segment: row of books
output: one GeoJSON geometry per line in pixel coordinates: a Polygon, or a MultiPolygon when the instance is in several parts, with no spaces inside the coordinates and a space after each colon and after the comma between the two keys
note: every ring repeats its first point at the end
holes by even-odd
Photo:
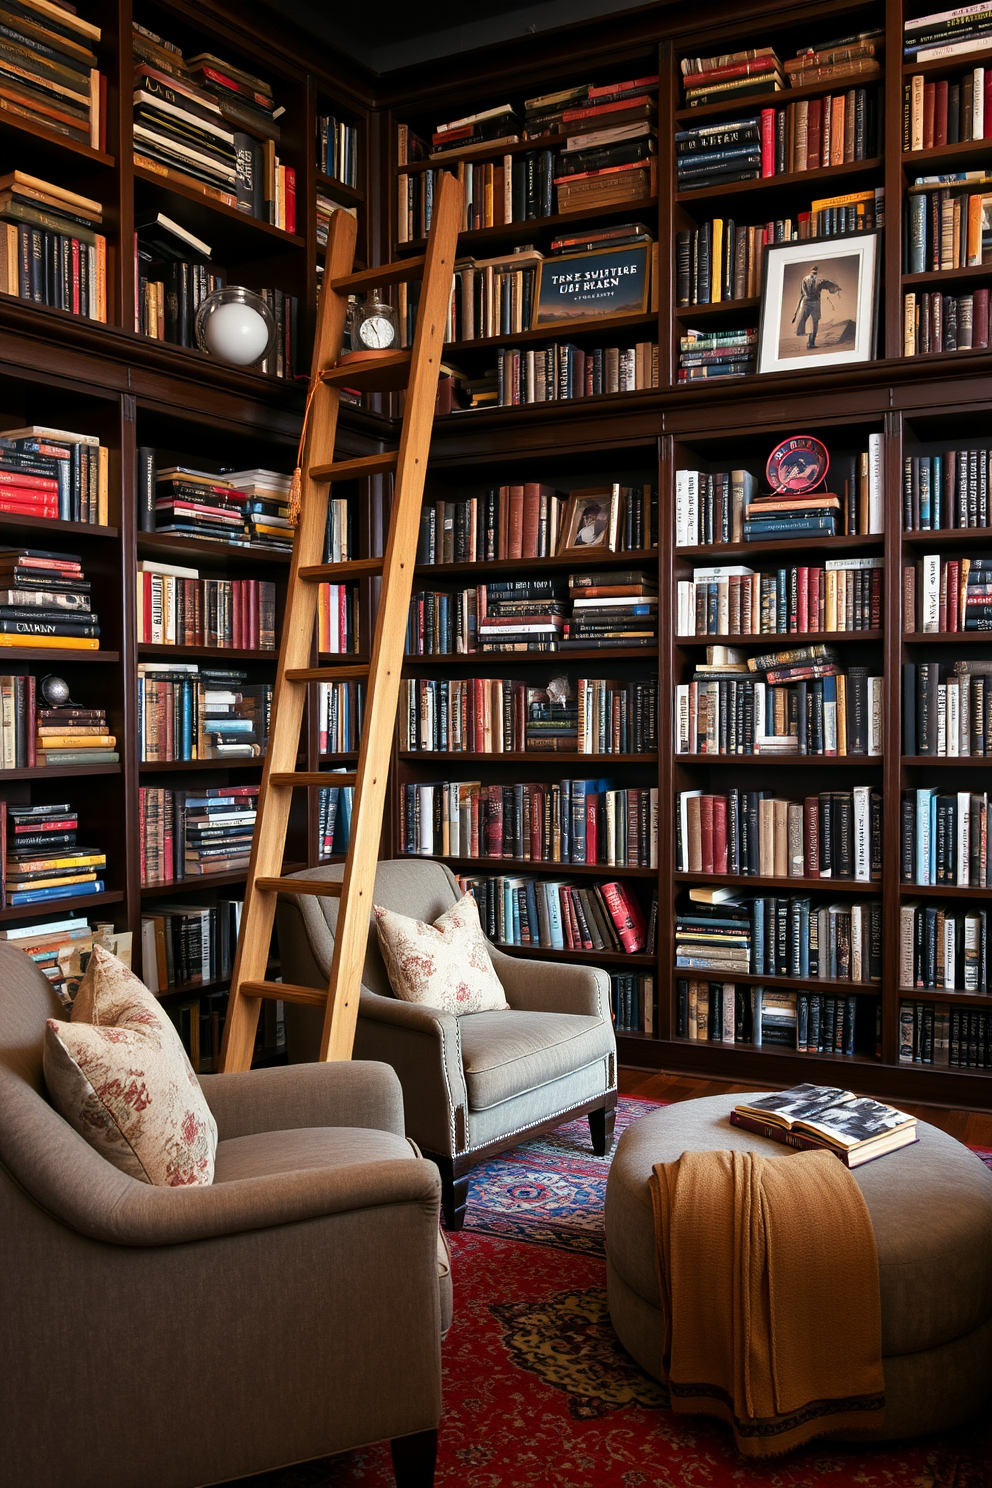
{"type": "Polygon", "coordinates": [[[992,7],[987,0],[981,0],[962,11],[946,11],[904,21],[904,55],[907,60],[918,63],[963,55],[992,46],[992,7]]]}
{"type": "Polygon", "coordinates": [[[827,536],[881,533],[884,529],[883,477],[883,435],[870,433],[868,451],[832,456],[830,481],[839,494],[813,495],[801,499],[815,503],[803,508],[789,493],[758,495],[756,476],[745,468],[717,473],[677,469],[675,483],[675,547],[691,547],[757,539],[759,526],[788,529],[768,534],[776,537],[823,535],[823,525],[834,528],[827,536]]]}
{"type": "Polygon", "coordinates": [[[946,78],[929,83],[923,74],[915,74],[903,84],[903,106],[902,149],[908,152],[983,139],[992,136],[992,69],[977,67],[953,81],[946,78]]]}
{"type": "Polygon", "coordinates": [[[941,681],[942,664],[938,662],[907,662],[903,664],[903,752],[909,756],[924,755],[947,757],[984,757],[992,754],[992,662],[971,658],[953,663],[953,671],[941,681]]]}
{"type": "Polygon", "coordinates": [[[615,586],[617,593],[612,598],[585,597],[580,593],[571,599],[571,616],[567,616],[568,603],[555,580],[498,581],[453,593],[422,591],[412,595],[407,637],[407,654],[414,655],[486,652],[549,651],[576,649],[606,649],[618,646],[653,647],[657,642],[657,596],[639,575],[633,582],[615,586]]]}
{"type": "Polygon", "coordinates": [[[557,677],[543,687],[506,678],[432,679],[404,679],[399,686],[400,749],[410,752],[429,752],[495,754],[514,752],[600,754],[654,754],[657,750],[657,680],[626,682],[598,679],[557,677]]]}
{"type": "Polygon", "coordinates": [[[246,671],[201,668],[195,663],[161,663],[156,661],[139,663],[137,681],[138,758],[142,762],[156,763],[202,759],[258,758],[265,754],[269,733],[273,688],[271,683],[249,684],[246,671]]]}
{"type": "Polygon", "coordinates": [[[699,970],[713,969],[742,974],[879,983],[882,973],[882,901],[816,902],[807,897],[748,896],[731,891],[690,890],[690,902],[676,909],[676,968],[699,970]]]}
{"type": "Polygon", "coordinates": [[[986,887],[990,884],[989,867],[990,845],[988,829],[988,792],[945,792],[936,787],[903,790],[901,804],[900,874],[902,883],[956,887],[986,887]]]}
{"type": "Polygon", "coordinates": [[[681,636],[783,634],[827,632],[853,632],[880,628],[882,621],[883,559],[828,559],[823,567],[800,565],[760,573],[741,565],[717,566],[693,569],[693,579],[677,581],[677,634],[681,636]]]}
{"type": "MultiPolygon", "coordinates": [[[[190,466],[166,466],[158,469],[155,448],[144,446],[138,449],[138,514],[140,531],[167,532],[244,547],[250,544],[290,552],[293,536],[289,521],[289,497],[291,475],[259,468],[219,473],[190,466]]],[[[173,571],[163,565],[162,573],[173,571]]]]}
{"type": "Polygon", "coordinates": [[[359,188],[359,127],[341,120],[332,115],[317,115],[317,158],[318,170],[324,175],[354,189],[359,188]]]}
{"type": "Polygon", "coordinates": [[[266,580],[201,578],[198,569],[164,564],[151,560],[140,560],[136,588],[137,641],[145,643],[185,646],[203,646],[272,651],[276,649],[275,583],[266,580]]]}
{"type": "Polygon", "coordinates": [[[445,342],[461,342],[517,334],[532,327],[536,269],[544,255],[532,248],[521,247],[507,255],[488,260],[462,258],[457,261],[448,308],[445,335],[445,342]]]}
{"type": "Polygon", "coordinates": [[[903,628],[908,632],[937,633],[992,630],[992,558],[945,559],[939,554],[926,554],[916,562],[903,566],[903,628]]]}
{"type": "Polygon", "coordinates": [[[462,892],[471,892],[478,903],[481,923],[487,938],[496,944],[553,949],[653,955],[657,916],[656,898],[647,919],[633,890],[623,882],[586,882],[581,884],[523,877],[457,875],[462,892]]]}
{"type": "Polygon", "coordinates": [[[911,356],[988,348],[990,332],[990,305],[988,288],[981,288],[969,293],[958,295],[946,295],[939,291],[907,292],[904,296],[904,324],[903,355],[911,356]]]}
{"type": "Polygon", "coordinates": [[[904,901],[899,908],[899,986],[905,988],[974,992],[988,996],[990,983],[987,910],[977,908],[966,910],[938,904],[904,901]]]}
{"type": "Polygon", "coordinates": [[[91,604],[91,584],[84,574],[80,556],[31,548],[2,548],[0,552],[0,646],[15,648],[43,648],[86,650],[99,650],[100,624],[91,604]]]}
{"type": "Polygon", "coordinates": [[[735,53],[683,59],[680,64],[686,105],[696,107],[725,102],[732,105],[738,98],[761,93],[782,91],[786,86],[803,87],[853,76],[875,77],[882,71],[875,53],[885,33],[878,30],[832,40],[824,45],[806,45],[782,64],[773,47],[766,46],[735,53]]]}
{"type": "Polygon", "coordinates": [[[782,108],[768,107],[739,119],[691,127],[675,133],[677,188],[681,192],[818,169],[872,158],[877,152],[877,89],[853,86],[843,92],[819,98],[798,100],[782,108]]]}
{"type": "Polygon", "coordinates": [[[159,35],[136,25],[133,34],[134,68],[134,140],[135,164],[291,233],[296,231],[296,171],[280,162],[274,150],[280,134],[279,114],[269,83],[208,52],[184,58],[179,48],[159,35]]]}
{"type": "Polygon", "coordinates": [[[751,328],[739,331],[723,330],[704,332],[689,328],[679,337],[679,347],[677,380],[681,383],[727,376],[740,376],[752,374],[756,370],[757,328],[751,328]]]}
{"type": "Polygon", "coordinates": [[[109,450],[96,436],[36,425],[6,430],[0,435],[0,511],[49,519],[58,519],[106,526],[109,520],[109,450]]]}
{"type": "Polygon", "coordinates": [[[882,716],[882,678],[869,676],[866,666],[849,666],[842,670],[824,643],[817,643],[791,650],[746,658],[739,648],[707,647],[707,662],[698,664],[692,681],[675,685],[676,752],[695,754],[846,754],[881,755],[883,747],[882,716]]]}
{"type": "Polygon", "coordinates": [[[237,785],[185,790],[139,787],[139,849],[142,886],[247,869],[256,814],[258,785],[237,785]]]}
{"type": "MultiPolygon", "coordinates": [[[[99,202],[15,169],[0,178],[0,292],[105,323],[107,319],[107,252],[105,235],[98,230],[102,224],[102,206],[99,202]]],[[[4,82],[0,56],[0,90],[4,82]]]]}
{"type": "Polygon", "coordinates": [[[101,28],[82,18],[70,7],[21,0],[5,9],[4,29],[0,43],[0,98],[4,112],[26,119],[64,137],[102,151],[106,149],[107,80],[100,73],[96,48],[101,39],[101,28]]]}
{"type": "Polygon", "coordinates": [[[640,550],[656,545],[658,532],[657,490],[653,485],[627,486],[619,483],[564,493],[537,481],[488,489],[483,495],[423,502],[421,513],[417,564],[430,565],[552,556],[570,546],[564,520],[568,502],[603,500],[609,514],[603,546],[609,552],[640,550]]]}
{"type": "Polygon", "coordinates": [[[141,918],[142,978],[149,991],[159,994],[183,987],[207,986],[231,975],[243,907],[241,899],[220,899],[213,905],[157,903],[154,913],[144,913],[141,918]]]}
{"type": "Polygon", "coordinates": [[[364,712],[364,687],[357,681],[319,682],[317,688],[318,751],[322,755],[357,751],[360,742],[364,712]]]}
{"type": "Polygon", "coordinates": [[[680,872],[749,876],[846,879],[866,883],[882,878],[882,822],[880,793],[865,784],[846,791],[824,791],[799,801],[775,797],[768,791],[730,790],[726,795],[694,790],[679,791],[676,796],[676,869],[680,872]]]}
{"type": "MultiPolygon", "coordinates": [[[[195,324],[198,307],[210,293],[224,284],[223,274],[211,272],[206,265],[184,260],[168,266],[160,280],[143,274],[139,278],[136,312],[136,330],[150,338],[185,347],[196,347],[195,324]]],[[[257,293],[271,310],[275,327],[269,351],[254,369],[265,375],[291,380],[295,377],[299,344],[298,298],[278,288],[261,288],[257,293]]]]}
{"type": "Polygon", "coordinates": [[[320,584],[318,588],[316,619],[317,623],[318,651],[323,654],[353,654],[358,652],[360,643],[360,592],[357,584],[320,584]]]}
{"type": "Polygon", "coordinates": [[[946,450],[939,455],[905,455],[903,470],[903,524],[906,531],[989,526],[989,485],[990,451],[986,449],[946,450]]]}
{"type": "Polygon", "coordinates": [[[656,342],[642,341],[628,347],[598,347],[585,350],[571,343],[553,342],[542,348],[502,348],[498,351],[495,381],[489,378],[488,397],[473,402],[472,407],[485,406],[486,402],[501,407],[565,400],[611,393],[645,390],[658,386],[658,348],[656,342]]]}
{"type": "Polygon", "coordinates": [[[480,781],[405,783],[401,804],[400,833],[405,854],[469,858],[505,858],[513,861],[657,868],[658,862],[657,788],[617,789],[610,778],[485,785],[480,781]]]}
{"type": "MultiPolygon", "coordinates": [[[[318,856],[324,860],[346,854],[349,846],[354,790],[351,786],[320,787],[318,794],[318,856]]],[[[341,770],[332,770],[327,772],[330,778],[341,770]]]]}
{"type": "Polygon", "coordinates": [[[19,949],[32,960],[49,982],[65,1007],[71,1008],[80,979],[85,970],[93,944],[98,942],[115,955],[127,966],[131,965],[132,936],[130,931],[116,931],[112,923],[99,921],[90,922],[86,917],[70,914],[38,924],[13,924],[0,933],[0,939],[19,949]]]}
{"type": "Polygon", "coordinates": [[[102,893],[107,863],[106,855],[101,849],[81,844],[77,841],[79,821],[78,811],[68,803],[28,805],[0,800],[0,908],[11,908],[102,893]]]}
{"type": "Polygon", "coordinates": [[[655,978],[649,974],[610,974],[610,999],[614,1029],[618,1033],[640,1033],[652,1035],[655,1024],[654,996],[655,992],[655,978]]]}
{"type": "Polygon", "coordinates": [[[992,197],[981,192],[955,191],[948,187],[940,187],[930,191],[911,194],[906,200],[905,272],[950,271],[961,268],[978,266],[992,262],[992,197]]]}
{"type": "Polygon", "coordinates": [[[875,1000],[852,995],[838,997],[805,991],[790,991],[760,986],[744,986],[729,982],[717,983],[679,978],[676,982],[675,1015],[675,1037],[721,1043],[780,1047],[806,1053],[853,1055],[867,1036],[874,1047],[880,1006],[875,1000]]]}
{"type": "Polygon", "coordinates": [[[900,1004],[898,1062],[950,1068],[992,1070],[992,1016],[987,1010],[970,1008],[965,1005],[903,1000],[900,1004]]]}

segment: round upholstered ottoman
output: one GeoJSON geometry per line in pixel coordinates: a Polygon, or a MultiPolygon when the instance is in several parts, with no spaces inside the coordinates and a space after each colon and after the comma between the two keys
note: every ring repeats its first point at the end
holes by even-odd
{"type": "MultiPolygon", "coordinates": [[[[871,1215],[879,1262],[886,1411],[878,1439],[903,1438],[960,1425],[988,1405],[992,1394],[992,1175],[970,1150],[929,1124],[919,1122],[919,1142],[853,1170],[871,1215]]],[[[685,1151],[738,1149],[785,1157],[791,1149],[729,1125],[729,1113],[744,1096],[724,1095],[674,1104],[643,1117],[621,1136],[609,1174],[605,1207],[609,1308],[614,1327],[626,1350],[650,1373],[660,1379],[665,1329],[656,1271],[654,1225],[648,1181],[655,1163],[677,1160],[685,1151]]]]}

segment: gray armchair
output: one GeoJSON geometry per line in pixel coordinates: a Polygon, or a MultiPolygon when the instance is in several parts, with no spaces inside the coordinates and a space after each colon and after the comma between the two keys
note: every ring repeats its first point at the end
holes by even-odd
{"type": "MultiPolygon", "coordinates": [[[[488,947],[511,1010],[460,1016],[397,1000],[392,992],[371,919],[354,1053],[356,1058],[379,1060],[392,1066],[402,1083],[407,1133],[436,1164],[442,1174],[442,1206],[448,1228],[459,1229],[463,1223],[472,1166],[581,1114],[588,1114],[594,1151],[605,1155],[612,1141],[616,1102],[616,1047],[609,1008],[609,979],[603,971],[579,965],[517,958],[488,947]]],[[[324,988],[328,983],[338,902],[330,898],[279,896],[277,920],[282,972],[287,982],[324,988]]],[[[449,868],[431,860],[407,859],[380,862],[376,876],[374,902],[413,918],[432,923],[462,895],[449,868]]],[[[287,1035],[291,1059],[317,1059],[322,1021],[320,1010],[286,1004],[287,1035]]],[[[342,878],[343,865],[336,863],[296,876],[330,880],[342,878]]]]}
{"type": "Polygon", "coordinates": [[[391,1438],[398,1484],[431,1485],[441,1403],[440,1336],[450,1317],[450,1279],[438,1280],[439,1181],[433,1165],[416,1157],[404,1134],[402,1099],[396,1076],[382,1064],[313,1065],[210,1077],[202,1082],[220,1134],[213,1186],[175,1189],[149,1186],[109,1165],[47,1102],[42,1071],[44,1020],[65,1015],[46,978],[20,950],[0,942],[0,1303],[7,1357],[0,1418],[0,1483],[6,1488],[94,1488],[195,1488],[391,1438]]]}

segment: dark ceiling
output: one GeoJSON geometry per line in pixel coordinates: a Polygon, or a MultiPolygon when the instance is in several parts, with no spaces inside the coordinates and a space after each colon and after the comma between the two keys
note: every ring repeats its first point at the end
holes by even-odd
{"type": "Polygon", "coordinates": [[[267,0],[270,5],[320,39],[330,43],[379,74],[485,46],[533,32],[539,32],[612,13],[639,9],[653,0],[544,0],[537,4],[522,4],[507,0],[435,0],[429,5],[416,5],[407,0],[353,0],[348,4],[326,4],[319,0],[267,0]]]}

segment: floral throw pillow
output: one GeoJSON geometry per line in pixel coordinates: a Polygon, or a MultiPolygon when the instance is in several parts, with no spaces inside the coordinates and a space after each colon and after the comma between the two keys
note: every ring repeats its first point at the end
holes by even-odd
{"type": "Polygon", "coordinates": [[[213,1181],[218,1129],[175,1027],[148,989],[120,960],[102,946],[95,946],[74,1002],[70,1021],[48,1019],[43,1050],[44,1075],[53,1103],[62,1116],[112,1164],[134,1178],[159,1186],[209,1185],[213,1181]]]}
{"type": "Polygon", "coordinates": [[[481,928],[476,900],[468,893],[431,925],[374,905],[379,941],[392,989],[398,998],[457,1015],[508,1008],[503,987],[496,976],[481,928]]]}

